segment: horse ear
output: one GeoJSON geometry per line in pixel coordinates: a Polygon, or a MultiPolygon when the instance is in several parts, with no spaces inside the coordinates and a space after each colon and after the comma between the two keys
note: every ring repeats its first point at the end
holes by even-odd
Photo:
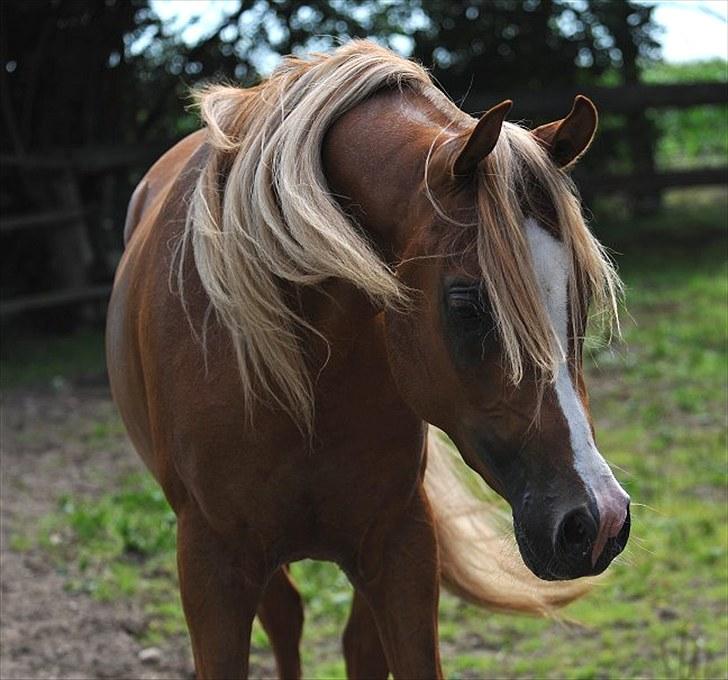
{"type": "Polygon", "coordinates": [[[505,100],[483,114],[472,132],[466,134],[467,140],[454,162],[452,168],[453,175],[468,175],[474,172],[479,162],[491,153],[497,142],[500,134],[503,122],[513,103],[511,100],[505,100]]]}
{"type": "Polygon", "coordinates": [[[590,99],[582,95],[576,95],[571,112],[565,118],[539,127],[533,130],[532,134],[546,147],[555,163],[562,168],[567,168],[575,163],[586,151],[589,147],[595,134],[598,122],[598,114],[595,106],[590,99]]]}

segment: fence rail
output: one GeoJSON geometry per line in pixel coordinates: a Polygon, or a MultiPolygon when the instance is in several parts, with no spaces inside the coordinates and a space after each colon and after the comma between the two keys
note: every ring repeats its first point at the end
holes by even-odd
{"type": "Polygon", "coordinates": [[[537,116],[558,118],[564,115],[564,110],[578,93],[593,98],[601,112],[620,114],[636,113],[653,108],[691,108],[697,106],[723,104],[728,102],[728,84],[708,82],[655,85],[640,84],[609,87],[583,85],[557,91],[527,90],[487,93],[475,93],[467,97],[462,103],[463,108],[472,113],[483,111],[505,99],[512,99],[514,103],[512,114],[517,117],[537,116]]]}
{"type": "MultiPolygon", "coordinates": [[[[526,90],[503,93],[472,93],[462,103],[463,108],[472,113],[477,113],[508,97],[514,101],[513,115],[517,118],[540,121],[562,117],[574,95],[580,93],[591,97],[603,113],[627,115],[641,113],[647,109],[684,108],[706,105],[728,104],[728,84],[703,82],[659,85],[625,85],[614,87],[583,86],[559,91],[542,91],[526,90]]],[[[68,152],[37,155],[16,155],[0,154],[0,172],[51,178],[60,171],[70,177],[78,186],[78,177],[91,174],[112,178],[115,171],[147,168],[167,147],[172,146],[171,142],[144,146],[81,149],[68,152]]],[[[632,195],[657,191],[668,188],[728,184],[728,166],[654,172],[576,176],[580,183],[593,194],[628,192],[632,195]]],[[[73,230],[86,223],[91,216],[100,212],[99,207],[61,200],[61,207],[24,215],[10,215],[0,219],[0,233],[4,235],[17,231],[52,227],[73,230]]],[[[67,305],[76,305],[100,300],[109,295],[110,286],[87,286],[74,284],[63,290],[22,296],[0,302],[0,315],[4,318],[29,311],[67,305]]]]}
{"type": "Polygon", "coordinates": [[[143,146],[99,147],[61,151],[51,151],[46,154],[12,154],[0,153],[0,168],[4,171],[11,170],[28,170],[34,172],[61,170],[67,170],[83,173],[103,173],[121,169],[147,167],[166,150],[174,141],[166,141],[143,146]]]}
{"type": "Polygon", "coordinates": [[[608,174],[591,176],[577,183],[585,186],[594,193],[603,194],[610,194],[622,192],[628,187],[631,193],[645,193],[672,188],[682,188],[700,186],[715,186],[728,185],[728,166],[722,167],[669,171],[665,171],[653,174],[626,173],[622,174],[608,174]]]}
{"type": "Polygon", "coordinates": [[[60,291],[20,296],[4,302],[0,306],[0,317],[9,317],[18,313],[101,300],[107,299],[111,291],[111,286],[107,284],[77,288],[72,288],[60,291]]]}
{"type": "Polygon", "coordinates": [[[59,209],[42,212],[11,216],[3,216],[0,220],[0,233],[2,233],[24,229],[30,229],[42,227],[52,227],[61,226],[70,222],[81,220],[91,213],[91,209],[59,209]]]}

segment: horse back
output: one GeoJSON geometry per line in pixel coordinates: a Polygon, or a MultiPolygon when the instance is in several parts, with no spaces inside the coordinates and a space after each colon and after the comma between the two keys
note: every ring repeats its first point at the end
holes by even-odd
{"type": "Polygon", "coordinates": [[[204,143],[205,131],[201,129],[185,137],[161,156],[146,173],[133,192],[127,211],[123,234],[125,247],[127,246],[136,228],[150,208],[163,195],[167,193],[172,185],[186,165],[192,155],[204,143]]]}

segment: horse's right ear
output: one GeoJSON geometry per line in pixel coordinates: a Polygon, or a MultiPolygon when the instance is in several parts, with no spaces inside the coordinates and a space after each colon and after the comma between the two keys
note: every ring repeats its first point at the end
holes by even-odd
{"type": "Polygon", "coordinates": [[[571,112],[564,118],[541,126],[533,130],[532,134],[545,146],[557,166],[566,169],[575,163],[588,149],[594,137],[598,122],[598,114],[595,106],[590,99],[582,95],[576,95],[571,112]]]}
{"type": "Polygon", "coordinates": [[[475,171],[477,166],[494,148],[499,138],[503,122],[513,103],[511,100],[505,100],[484,113],[473,130],[465,135],[466,139],[463,147],[453,163],[452,172],[454,176],[468,175],[475,171]]]}

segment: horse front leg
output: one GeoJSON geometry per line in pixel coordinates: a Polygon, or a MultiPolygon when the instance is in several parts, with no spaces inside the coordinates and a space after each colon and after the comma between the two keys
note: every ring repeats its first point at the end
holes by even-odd
{"type": "Polygon", "coordinates": [[[187,507],[178,516],[177,556],[181,596],[192,644],[197,680],[233,680],[247,677],[248,668],[251,628],[266,577],[255,558],[253,548],[243,539],[239,542],[228,542],[211,528],[196,508],[187,507]]]}
{"type": "Polygon", "coordinates": [[[396,680],[442,678],[438,644],[439,565],[433,519],[423,490],[421,487],[414,497],[403,519],[394,526],[374,533],[371,540],[365,540],[362,550],[369,552],[360,556],[360,571],[354,585],[366,599],[376,624],[388,666],[396,680]],[[376,565],[372,575],[371,564],[376,565]]]}
{"type": "Polygon", "coordinates": [[[272,576],[266,587],[258,608],[258,616],[273,648],[279,677],[283,680],[296,680],[301,677],[301,668],[299,647],[303,628],[304,616],[302,600],[298,591],[290,577],[287,567],[280,567],[272,576]]]}
{"type": "Polygon", "coordinates": [[[355,591],[348,621],[343,635],[343,644],[347,675],[348,679],[386,680],[389,674],[389,669],[380,638],[376,623],[369,605],[359,591],[355,591]]]}

